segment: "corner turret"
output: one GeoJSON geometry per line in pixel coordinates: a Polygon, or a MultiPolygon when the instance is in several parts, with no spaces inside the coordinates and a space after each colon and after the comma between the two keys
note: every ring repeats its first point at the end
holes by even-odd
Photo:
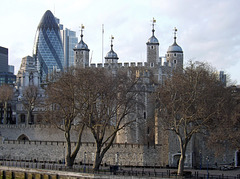
{"type": "Polygon", "coordinates": [[[175,26],[174,31],[174,43],[170,46],[169,46],[166,57],[168,63],[169,63],[176,68],[178,68],[182,69],[183,67],[183,52],[181,47],[177,44],[176,39],[177,37],[176,36],[177,30],[175,26]]]}
{"type": "Polygon", "coordinates": [[[156,22],[156,21],[153,17],[152,26],[152,36],[151,36],[146,44],[147,44],[147,61],[150,65],[152,68],[154,65],[154,64],[158,63],[159,57],[159,42],[157,38],[155,37],[154,32],[155,32],[154,25],[156,22]]]}
{"type": "Polygon", "coordinates": [[[89,51],[88,47],[86,43],[84,43],[83,38],[83,31],[84,27],[85,26],[81,25],[81,37],[80,35],[81,39],[80,42],[77,44],[73,50],[74,50],[74,63],[75,67],[77,67],[84,68],[89,66],[89,51]]]}
{"type": "Polygon", "coordinates": [[[111,49],[107,54],[105,58],[105,63],[118,63],[118,59],[119,59],[117,55],[118,54],[114,52],[113,49],[113,41],[114,37],[112,35],[111,38],[111,49]]]}

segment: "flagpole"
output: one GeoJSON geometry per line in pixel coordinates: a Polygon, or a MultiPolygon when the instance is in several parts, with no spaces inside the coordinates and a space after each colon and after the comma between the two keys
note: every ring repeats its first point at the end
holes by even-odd
{"type": "Polygon", "coordinates": [[[102,24],[102,66],[104,66],[104,24],[102,24]]]}

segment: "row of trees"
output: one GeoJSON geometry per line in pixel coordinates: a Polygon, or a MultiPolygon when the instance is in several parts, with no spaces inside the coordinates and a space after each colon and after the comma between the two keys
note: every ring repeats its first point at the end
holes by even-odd
{"type": "Polygon", "coordinates": [[[87,68],[85,69],[75,69],[62,74],[60,78],[58,78],[48,85],[46,91],[47,99],[46,97],[47,113],[45,119],[52,123],[65,133],[67,147],[66,164],[68,167],[72,167],[77,154],[80,148],[81,138],[84,128],[90,130],[96,143],[95,160],[93,167],[94,170],[98,170],[104,156],[116,138],[117,132],[129,124],[135,121],[136,119],[124,120],[126,116],[134,112],[136,104],[138,104],[137,96],[141,94],[141,91],[136,88],[136,84],[138,83],[138,79],[133,71],[120,70],[116,73],[112,71],[98,68],[94,69],[87,68]],[[79,135],[76,147],[72,153],[71,142],[71,128],[73,124],[78,125],[79,129],[79,135]]]}
{"type": "MultiPolygon", "coordinates": [[[[46,99],[44,104],[46,111],[44,118],[47,122],[55,125],[64,132],[67,146],[66,165],[72,167],[77,154],[80,149],[83,131],[87,129],[91,132],[96,143],[95,160],[93,167],[94,170],[98,170],[104,156],[116,138],[117,132],[135,121],[135,119],[125,118],[130,114],[135,113],[136,105],[144,106],[144,103],[140,100],[143,93],[148,92],[139,87],[142,76],[133,69],[113,71],[110,70],[85,68],[86,69],[74,69],[59,75],[53,82],[49,83],[46,89],[46,99]],[[78,126],[78,139],[77,144],[73,149],[71,145],[71,133],[73,125],[78,126]],[[111,130],[107,131],[110,126],[111,130]]],[[[219,143],[219,138],[223,143],[227,140],[233,143],[238,147],[240,146],[235,135],[238,134],[239,120],[237,114],[239,110],[238,104],[239,102],[238,93],[233,93],[233,88],[226,88],[219,80],[213,69],[209,66],[203,63],[191,63],[182,70],[173,72],[163,83],[155,85],[155,90],[153,94],[153,98],[156,103],[155,107],[159,117],[159,123],[163,130],[167,130],[173,132],[178,139],[181,153],[178,169],[179,176],[183,174],[186,149],[193,135],[210,133],[209,141],[212,143],[219,143]],[[227,136],[225,131],[222,131],[228,125],[227,136]]],[[[37,97],[37,89],[33,88],[29,88],[28,92],[23,92],[26,99],[25,107],[30,115],[34,108],[37,97]]],[[[1,103],[3,98],[0,96],[1,103]]]]}

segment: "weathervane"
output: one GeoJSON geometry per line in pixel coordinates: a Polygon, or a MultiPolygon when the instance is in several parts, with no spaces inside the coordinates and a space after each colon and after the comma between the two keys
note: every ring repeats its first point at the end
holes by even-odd
{"type": "Polygon", "coordinates": [[[81,24],[80,28],[79,26],[81,33],[81,40],[83,36],[83,29],[85,28],[83,24],[81,24]]]}
{"type": "Polygon", "coordinates": [[[174,32],[174,40],[176,43],[176,38],[177,28],[175,26],[173,30],[174,32]]]}
{"type": "Polygon", "coordinates": [[[113,40],[114,38],[112,34],[110,38],[111,40],[111,49],[113,46],[113,40]]]}
{"type": "Polygon", "coordinates": [[[156,21],[153,16],[152,25],[152,29],[153,35],[154,37],[154,33],[155,29],[154,31],[154,25],[156,22],[156,21]]]}

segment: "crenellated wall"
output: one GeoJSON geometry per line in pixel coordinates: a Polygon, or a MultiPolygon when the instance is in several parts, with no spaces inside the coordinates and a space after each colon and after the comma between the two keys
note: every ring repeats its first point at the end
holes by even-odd
{"type": "MultiPolygon", "coordinates": [[[[35,159],[38,161],[62,161],[65,155],[65,143],[57,141],[26,141],[6,140],[2,140],[0,146],[0,157],[11,159],[26,160],[35,159]]],[[[162,158],[160,154],[162,150],[162,145],[149,146],[145,145],[129,144],[113,144],[106,154],[102,162],[112,165],[117,165],[149,166],[164,166],[168,160],[167,156],[162,158]]],[[[88,163],[93,163],[94,159],[94,153],[96,149],[96,145],[93,143],[82,143],[81,147],[76,159],[75,163],[84,162],[84,154],[85,156],[85,161],[88,163]]],[[[76,143],[72,143],[72,147],[75,147],[76,143]]]]}

